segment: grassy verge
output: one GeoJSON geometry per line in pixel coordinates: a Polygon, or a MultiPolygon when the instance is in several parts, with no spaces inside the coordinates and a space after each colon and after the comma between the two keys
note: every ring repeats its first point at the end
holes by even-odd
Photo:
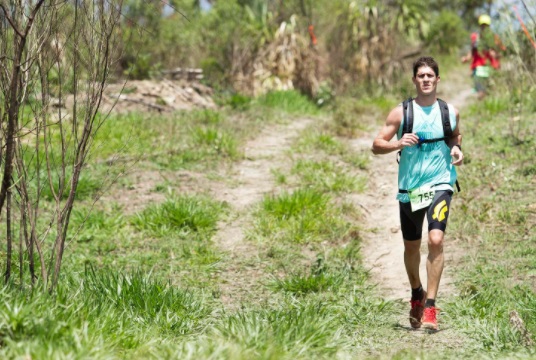
{"type": "Polygon", "coordinates": [[[445,309],[456,321],[456,327],[476,342],[478,349],[492,356],[503,357],[536,357],[534,347],[536,328],[536,236],[533,231],[536,224],[536,196],[533,190],[535,185],[534,158],[536,151],[534,116],[536,109],[533,102],[521,99],[517,101],[505,96],[495,96],[473,105],[465,116],[464,127],[464,148],[467,158],[466,164],[461,171],[462,191],[458,197],[457,214],[452,225],[453,236],[459,239],[466,250],[466,258],[459,272],[460,297],[452,301],[445,309]]]}
{"type": "MultiPolygon", "coordinates": [[[[0,356],[4,358],[107,359],[324,359],[511,358],[535,358],[535,352],[528,344],[536,332],[535,283],[536,261],[534,191],[534,107],[517,120],[510,118],[510,103],[497,97],[476,105],[464,113],[466,165],[460,170],[463,192],[456,196],[456,215],[449,226],[449,236],[456,238],[467,253],[459,271],[460,296],[442,301],[446,324],[467,336],[467,341],[457,344],[440,334],[416,334],[400,325],[399,319],[407,314],[408,304],[384,300],[361,264],[360,212],[344,198],[351,193],[366,191],[369,154],[352,151],[351,139],[367,133],[393,102],[382,99],[346,102],[331,112],[319,111],[293,94],[275,94],[257,101],[237,98],[234,110],[196,112],[171,118],[118,117],[102,135],[92,157],[99,162],[95,169],[105,170],[111,162],[137,160],[136,171],[166,173],[165,181],[151,184],[141,207],[129,208],[134,201],[128,194],[121,202],[91,203],[95,191],[91,180],[72,218],[73,232],[68,245],[62,282],[55,295],[9,285],[0,290],[0,356]],[[211,191],[221,191],[226,176],[212,173],[239,160],[245,141],[269,124],[287,122],[302,113],[317,120],[297,138],[289,152],[290,168],[273,168],[275,189],[254,206],[246,240],[254,252],[246,264],[235,264],[212,240],[219,224],[240,215],[227,204],[215,201],[211,191]],[[248,290],[252,298],[229,310],[221,297],[220,274],[239,265],[263,274],[248,290]],[[195,187],[187,188],[177,173],[194,173],[195,187]],[[526,332],[509,324],[513,310],[523,320],[526,332]]],[[[112,187],[117,194],[140,185],[133,177],[112,187]]],[[[98,172],[87,179],[101,179],[98,172]]]]}

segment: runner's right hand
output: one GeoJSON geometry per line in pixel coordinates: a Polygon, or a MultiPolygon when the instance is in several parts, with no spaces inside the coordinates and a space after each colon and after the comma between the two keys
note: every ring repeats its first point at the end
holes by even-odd
{"type": "Polygon", "coordinates": [[[398,139],[399,144],[399,148],[402,149],[406,147],[417,145],[419,142],[419,138],[416,134],[412,133],[406,133],[399,141],[398,139]]]}

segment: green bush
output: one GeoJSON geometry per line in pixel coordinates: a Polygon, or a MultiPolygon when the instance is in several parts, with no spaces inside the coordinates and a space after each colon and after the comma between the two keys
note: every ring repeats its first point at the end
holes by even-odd
{"type": "Polygon", "coordinates": [[[249,108],[252,100],[251,97],[239,94],[233,94],[229,100],[228,102],[230,106],[234,109],[241,110],[245,110],[249,108]]]}
{"type": "Polygon", "coordinates": [[[432,51],[446,54],[450,54],[458,51],[464,44],[468,44],[469,40],[469,35],[465,29],[463,21],[458,14],[450,10],[444,10],[435,16],[430,28],[426,41],[428,48],[432,51]]]}

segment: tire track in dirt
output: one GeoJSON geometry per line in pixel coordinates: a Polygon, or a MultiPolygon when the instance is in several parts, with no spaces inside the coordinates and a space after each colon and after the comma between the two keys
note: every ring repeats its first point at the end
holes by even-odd
{"type": "Polygon", "coordinates": [[[275,190],[275,185],[271,171],[275,168],[280,168],[290,163],[285,153],[302,130],[312,123],[312,119],[302,118],[294,120],[289,124],[268,126],[254,139],[247,142],[245,149],[245,160],[234,166],[228,178],[228,182],[234,186],[215,194],[218,200],[227,202],[232,207],[234,216],[228,221],[219,223],[219,229],[214,238],[215,243],[223,253],[227,254],[219,274],[221,297],[222,301],[226,307],[234,308],[246,299],[258,298],[267,292],[262,284],[269,274],[264,271],[265,266],[259,258],[259,249],[253,243],[246,241],[245,231],[251,222],[250,210],[257,203],[262,200],[263,196],[275,190]]]}

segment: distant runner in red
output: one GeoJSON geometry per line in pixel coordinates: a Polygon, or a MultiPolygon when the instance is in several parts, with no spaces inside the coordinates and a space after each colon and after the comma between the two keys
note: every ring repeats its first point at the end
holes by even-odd
{"type": "Polygon", "coordinates": [[[432,57],[422,57],[413,62],[413,80],[418,97],[405,101],[390,112],[385,123],[373,143],[371,151],[375,154],[386,154],[396,151],[400,152],[397,199],[399,203],[400,222],[404,246],[404,262],[411,288],[411,308],[409,314],[410,325],[414,328],[438,329],[436,298],[444,265],[443,242],[450,211],[450,203],[457,180],[457,173],[455,167],[463,163],[463,154],[461,148],[460,122],[458,109],[436,97],[437,86],[440,81],[438,64],[432,57]],[[423,288],[419,274],[420,262],[420,252],[423,224],[426,215],[428,226],[428,256],[426,264],[427,276],[426,292],[423,288]],[[396,135],[397,141],[391,141],[396,135]]]}
{"type": "Polygon", "coordinates": [[[492,71],[500,68],[499,51],[504,51],[505,48],[499,37],[490,30],[491,20],[490,16],[486,15],[481,15],[478,20],[480,31],[471,34],[471,50],[460,60],[464,63],[471,60],[471,69],[474,82],[474,87],[479,99],[483,99],[486,95],[488,91],[489,81],[492,71]]]}

